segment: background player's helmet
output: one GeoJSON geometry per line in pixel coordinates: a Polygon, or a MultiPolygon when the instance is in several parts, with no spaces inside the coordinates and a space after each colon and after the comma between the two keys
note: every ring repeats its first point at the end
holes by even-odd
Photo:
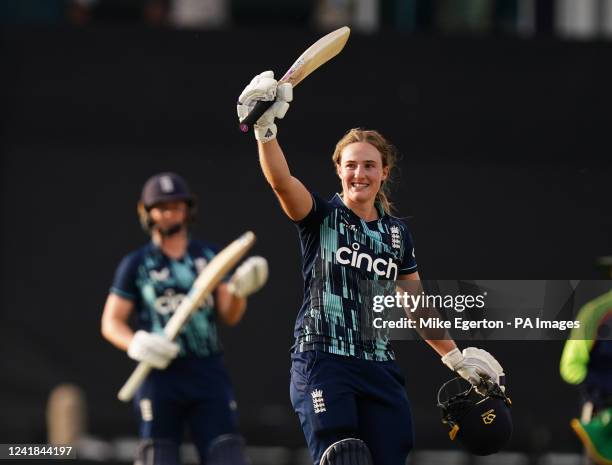
{"type": "Polygon", "coordinates": [[[196,198],[192,193],[187,183],[182,177],[175,173],[169,172],[165,172],[154,175],[147,180],[143,187],[140,200],[138,204],[138,212],[141,225],[146,232],[150,233],[153,224],[149,212],[155,205],[163,202],[184,200],[188,206],[187,224],[189,224],[195,219],[196,209],[196,198]]]}
{"type": "Polygon", "coordinates": [[[487,381],[486,395],[480,395],[470,383],[461,378],[455,378],[445,383],[438,392],[438,405],[441,410],[443,423],[450,427],[449,436],[452,440],[457,439],[469,452],[475,455],[489,455],[497,452],[505,446],[512,434],[512,420],[510,410],[511,401],[497,384],[487,381]]]}

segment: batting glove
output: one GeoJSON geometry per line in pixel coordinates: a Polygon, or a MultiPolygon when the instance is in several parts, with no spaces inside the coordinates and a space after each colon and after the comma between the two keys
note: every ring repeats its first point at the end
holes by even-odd
{"type": "Polygon", "coordinates": [[[485,391],[482,384],[483,379],[487,379],[500,386],[503,391],[505,389],[502,384],[504,381],[504,373],[503,369],[499,363],[491,354],[484,350],[473,347],[468,347],[461,352],[456,348],[451,351],[442,357],[442,362],[452,370],[471,383],[483,395],[485,391]]]}
{"type": "Polygon", "coordinates": [[[129,357],[140,362],[145,362],[157,369],[165,369],[169,364],[178,354],[180,349],[179,345],[169,340],[163,335],[139,330],[134,334],[127,351],[129,357]]]}
{"type": "Polygon", "coordinates": [[[264,143],[276,138],[277,132],[277,127],[274,122],[275,118],[282,119],[285,115],[293,98],[292,86],[289,82],[280,84],[275,80],[273,71],[267,71],[255,76],[242,92],[239,97],[237,108],[238,117],[241,122],[245,119],[258,101],[272,101],[276,102],[258,119],[254,126],[254,131],[256,139],[264,143]]]}
{"type": "Polygon", "coordinates": [[[241,298],[245,298],[262,288],[266,282],[268,277],[268,264],[266,259],[262,257],[256,256],[248,259],[241,265],[237,268],[228,285],[230,292],[234,295],[241,298]]]}

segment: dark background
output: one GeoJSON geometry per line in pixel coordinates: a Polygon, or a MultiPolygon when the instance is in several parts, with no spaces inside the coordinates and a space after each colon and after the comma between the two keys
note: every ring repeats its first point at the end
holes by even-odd
{"type": "MultiPolygon", "coordinates": [[[[107,439],[136,433],[131,408],[116,400],[116,392],[135,364],[100,337],[99,316],[116,266],[123,255],[148,239],[139,229],[135,208],[143,181],[161,169],[184,174],[201,200],[195,235],[224,244],[251,228],[259,237],[254,253],[266,255],[271,267],[270,284],[250,301],[250,309],[240,326],[223,332],[227,365],[235,383],[245,436],[251,444],[301,446],[304,440],[288,399],[289,350],[294,319],[301,301],[300,254],[295,228],[282,214],[260,171],[253,136],[239,133],[235,112],[236,97],[254,74],[272,68],[279,76],[320,33],[288,30],[178,31],[126,27],[77,29],[26,26],[2,29],[0,45],[1,74],[0,244],[2,281],[0,318],[0,442],[45,442],[44,408],[50,389],[64,381],[82,385],[89,401],[90,433],[107,439]]],[[[351,127],[377,128],[396,144],[403,156],[393,195],[399,214],[407,217],[414,234],[421,275],[430,279],[586,279],[599,277],[593,267],[594,257],[612,253],[609,183],[612,165],[609,155],[612,67],[610,43],[579,43],[540,38],[525,40],[493,37],[485,40],[412,36],[398,32],[384,32],[372,37],[353,34],[344,52],[299,85],[286,119],[279,123],[279,138],[293,171],[310,188],[330,197],[339,187],[330,158],[336,141],[351,127]]],[[[580,449],[567,423],[579,410],[577,391],[559,380],[561,341],[477,343],[493,352],[507,370],[516,428],[510,449],[531,452],[580,449]]],[[[398,361],[406,374],[420,448],[450,448],[435,407],[435,389],[451,375],[424,342],[397,342],[398,361]]]]}

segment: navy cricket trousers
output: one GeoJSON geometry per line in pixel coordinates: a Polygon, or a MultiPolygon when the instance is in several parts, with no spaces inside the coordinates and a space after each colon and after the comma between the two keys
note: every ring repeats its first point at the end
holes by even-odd
{"type": "Polygon", "coordinates": [[[293,407],[298,415],[314,464],[318,465],[324,451],[333,443],[344,438],[354,437],[363,440],[370,449],[375,465],[404,465],[408,454],[413,446],[413,429],[410,406],[404,387],[405,381],[394,361],[377,362],[316,351],[292,353],[290,394],[293,407]]]}
{"type": "Polygon", "coordinates": [[[159,439],[169,441],[178,447],[181,442],[186,426],[189,430],[202,460],[206,456],[210,443],[221,434],[237,433],[237,415],[236,404],[232,387],[223,363],[223,357],[218,354],[203,358],[178,358],[171,363],[166,370],[153,370],[135,396],[134,402],[139,422],[140,438],[145,439],[159,439]]]}

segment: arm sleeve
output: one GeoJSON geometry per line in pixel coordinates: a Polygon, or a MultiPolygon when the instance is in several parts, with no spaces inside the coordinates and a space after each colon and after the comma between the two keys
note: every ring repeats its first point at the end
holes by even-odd
{"type": "Polygon", "coordinates": [[[580,384],[586,378],[589,359],[590,347],[592,341],[580,339],[569,339],[565,344],[562,354],[560,365],[560,373],[563,380],[570,384],[580,384]]]}
{"type": "Polygon", "coordinates": [[[331,209],[328,202],[323,199],[317,194],[311,192],[313,203],[312,208],[305,218],[295,223],[301,233],[313,230],[314,228],[318,228],[325,217],[329,215],[331,209]]]}
{"type": "Polygon", "coordinates": [[[136,282],[138,263],[137,258],[133,255],[128,255],[122,259],[115,273],[114,279],[111,287],[110,292],[130,300],[136,300],[138,296],[138,290],[136,282]]]}
{"type": "Polygon", "coordinates": [[[399,270],[400,275],[410,274],[416,272],[418,269],[416,260],[415,255],[414,244],[411,233],[405,224],[401,229],[402,236],[403,252],[402,261],[399,270]]]}
{"type": "Polygon", "coordinates": [[[310,275],[313,266],[320,246],[320,226],[326,217],[330,214],[331,210],[329,203],[322,199],[317,194],[311,193],[313,201],[312,209],[305,218],[295,224],[298,230],[302,257],[303,267],[302,272],[305,279],[310,275]]]}

